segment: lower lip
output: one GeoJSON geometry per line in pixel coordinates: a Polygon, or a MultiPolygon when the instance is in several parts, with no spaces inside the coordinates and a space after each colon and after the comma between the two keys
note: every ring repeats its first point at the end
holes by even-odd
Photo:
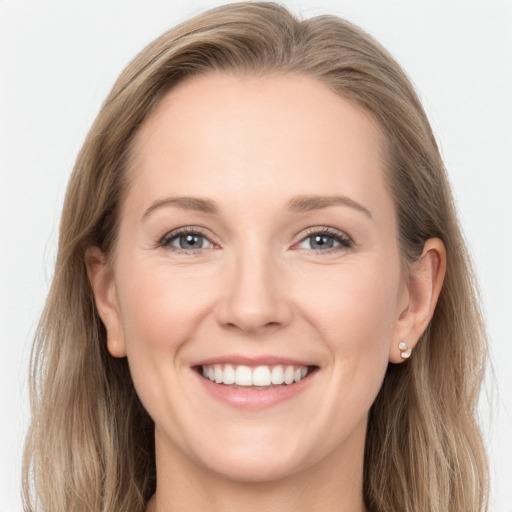
{"type": "Polygon", "coordinates": [[[195,372],[197,377],[208,393],[218,400],[235,408],[255,410],[269,408],[288,400],[292,399],[304,391],[312,381],[315,372],[310,373],[304,378],[298,382],[288,385],[281,385],[276,387],[265,389],[259,389],[251,388],[245,389],[232,387],[228,385],[218,384],[202,377],[198,372],[195,372]]]}

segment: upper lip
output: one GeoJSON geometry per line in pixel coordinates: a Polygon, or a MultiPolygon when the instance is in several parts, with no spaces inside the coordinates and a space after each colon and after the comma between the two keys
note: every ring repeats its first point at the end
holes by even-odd
{"type": "Polygon", "coordinates": [[[216,364],[229,364],[238,366],[242,365],[251,367],[264,366],[291,365],[296,366],[317,366],[310,361],[301,360],[293,358],[270,355],[264,356],[251,357],[239,355],[226,355],[222,356],[212,357],[198,361],[192,364],[192,367],[213,365],[216,364]]]}

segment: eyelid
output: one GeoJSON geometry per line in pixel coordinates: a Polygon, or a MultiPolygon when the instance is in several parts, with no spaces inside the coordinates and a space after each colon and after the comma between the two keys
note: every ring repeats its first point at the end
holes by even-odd
{"type": "MultiPolygon", "coordinates": [[[[317,253],[321,252],[326,253],[350,248],[355,245],[351,237],[339,229],[327,226],[311,226],[302,232],[298,241],[293,244],[291,248],[295,250],[300,249],[317,253]],[[322,235],[330,237],[336,240],[339,244],[334,247],[327,249],[310,249],[298,248],[297,246],[313,235],[322,235]]],[[[213,246],[207,249],[219,248],[220,244],[216,242],[208,230],[199,226],[187,225],[169,231],[159,238],[156,246],[165,248],[175,252],[181,252],[189,254],[195,254],[208,248],[195,249],[182,249],[171,245],[170,242],[182,235],[193,234],[203,237],[213,246]]]]}
{"type": "Polygon", "coordinates": [[[355,245],[353,239],[343,231],[329,226],[314,226],[306,229],[305,232],[301,233],[299,241],[293,244],[292,249],[302,249],[302,250],[326,253],[353,247],[355,245]],[[340,245],[327,249],[320,250],[316,249],[310,249],[298,248],[297,246],[313,235],[322,235],[330,237],[336,240],[340,245]]]}
{"type": "Polygon", "coordinates": [[[159,238],[157,245],[158,247],[162,247],[170,250],[174,252],[185,252],[183,253],[194,254],[207,248],[197,249],[189,249],[185,250],[177,247],[171,246],[170,242],[180,236],[189,234],[198,235],[208,240],[212,246],[218,246],[219,244],[214,241],[208,231],[198,226],[191,226],[187,225],[173,229],[169,231],[159,238]]]}

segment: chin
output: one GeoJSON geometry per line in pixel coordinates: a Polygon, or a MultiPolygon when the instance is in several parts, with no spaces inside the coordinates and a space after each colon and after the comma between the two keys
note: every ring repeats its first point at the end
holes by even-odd
{"type": "Polygon", "coordinates": [[[276,454],[271,457],[259,457],[255,454],[252,458],[245,458],[231,457],[227,460],[222,461],[218,460],[213,464],[209,464],[206,466],[209,470],[226,479],[242,483],[267,483],[282,480],[300,471],[305,467],[293,458],[284,458],[276,454]]]}
{"type": "Polygon", "coordinates": [[[308,443],[300,440],[300,435],[290,436],[289,432],[276,431],[273,427],[268,430],[240,428],[236,433],[230,428],[224,436],[214,434],[211,439],[193,442],[189,444],[193,449],[191,454],[193,459],[204,468],[227,479],[240,482],[266,482],[279,480],[300,471],[308,466],[309,456],[308,443]]]}

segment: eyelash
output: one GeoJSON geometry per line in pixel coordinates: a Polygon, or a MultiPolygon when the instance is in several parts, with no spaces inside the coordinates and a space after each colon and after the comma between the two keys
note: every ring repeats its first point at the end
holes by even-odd
{"type": "Polygon", "coordinates": [[[178,238],[182,236],[189,235],[194,235],[199,236],[204,238],[213,245],[209,238],[200,228],[192,227],[183,227],[172,231],[164,235],[160,240],[158,244],[159,246],[170,250],[174,252],[181,253],[189,255],[193,255],[198,253],[203,249],[184,249],[172,246],[171,247],[171,242],[178,238]]]}
{"type": "Polygon", "coordinates": [[[305,249],[317,253],[325,254],[345,249],[349,249],[353,247],[353,241],[349,236],[342,232],[333,228],[327,227],[314,227],[306,229],[306,235],[299,241],[297,245],[314,236],[315,235],[325,236],[331,238],[340,245],[331,248],[322,250],[318,249],[305,249]]]}
{"type": "MultiPolygon", "coordinates": [[[[334,252],[339,250],[348,249],[353,247],[353,243],[352,239],[342,232],[332,228],[326,227],[313,227],[307,229],[305,235],[293,246],[295,247],[315,235],[323,236],[331,238],[340,245],[326,249],[304,249],[311,252],[318,254],[324,254],[334,252]]],[[[203,250],[202,248],[198,249],[184,249],[172,246],[171,243],[180,237],[186,235],[193,235],[203,237],[212,245],[214,245],[206,234],[200,228],[192,227],[182,227],[165,234],[159,241],[157,246],[166,248],[174,252],[190,255],[196,254],[203,250]]]]}

